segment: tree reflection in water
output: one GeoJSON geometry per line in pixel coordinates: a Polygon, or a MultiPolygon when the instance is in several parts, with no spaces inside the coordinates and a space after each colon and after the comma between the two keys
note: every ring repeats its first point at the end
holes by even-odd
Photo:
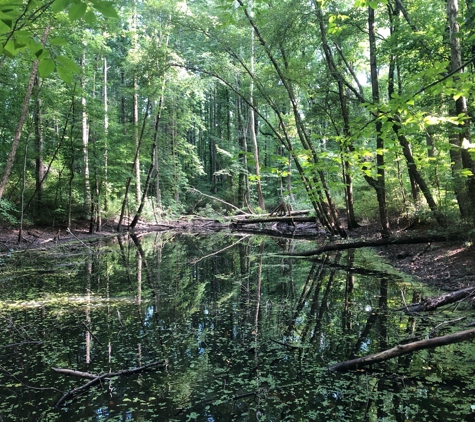
{"type": "MultiPolygon", "coordinates": [[[[363,250],[334,253],[317,260],[292,258],[278,255],[284,250],[311,249],[310,242],[224,234],[202,235],[151,234],[143,237],[118,237],[116,241],[96,245],[80,254],[76,251],[31,252],[6,259],[2,284],[0,379],[0,416],[5,420],[23,420],[28,413],[32,420],[218,420],[314,420],[319,421],[428,420],[472,420],[473,353],[469,342],[402,356],[362,371],[340,374],[328,372],[329,365],[427,336],[441,321],[472,313],[461,305],[454,310],[424,315],[407,315],[394,310],[402,305],[402,297],[418,297],[422,287],[389,269],[373,251],[363,250]],[[168,358],[167,370],[150,370],[114,379],[91,388],[59,408],[52,406],[61,394],[87,381],[56,374],[49,368],[60,367],[97,374],[136,367],[168,358]]],[[[440,335],[460,327],[445,325],[440,335]]]]}

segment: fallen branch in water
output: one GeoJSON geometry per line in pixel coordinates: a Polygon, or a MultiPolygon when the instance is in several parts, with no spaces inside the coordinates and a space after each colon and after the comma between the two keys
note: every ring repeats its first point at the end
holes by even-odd
{"type": "Polygon", "coordinates": [[[80,371],[64,368],[56,368],[52,367],[51,369],[57,373],[61,373],[66,375],[70,375],[78,377],[93,379],[97,379],[98,375],[80,371]]]}
{"type": "Polygon", "coordinates": [[[432,298],[428,298],[418,303],[408,305],[396,310],[404,310],[408,313],[427,311],[431,311],[436,309],[436,308],[462,300],[472,296],[475,294],[475,287],[470,287],[466,288],[453,292],[447,293],[439,297],[432,298]]]}
{"type": "Polygon", "coordinates": [[[268,223],[286,223],[290,224],[297,223],[313,223],[317,224],[317,220],[316,217],[300,216],[272,216],[264,216],[252,218],[234,218],[231,224],[233,224],[235,228],[245,225],[251,224],[268,223]]]}
{"type": "Polygon", "coordinates": [[[286,253],[279,255],[294,256],[312,256],[321,254],[325,252],[336,251],[361,248],[366,247],[373,247],[403,244],[415,244],[422,243],[446,241],[451,240],[446,237],[447,236],[435,235],[434,236],[412,237],[390,238],[384,238],[371,241],[361,241],[345,243],[336,243],[328,244],[310,251],[286,253]]]}
{"type": "Polygon", "coordinates": [[[169,361],[164,360],[162,361],[156,361],[140,367],[131,369],[126,369],[118,372],[110,373],[106,373],[96,376],[92,374],[82,372],[68,369],[56,368],[51,368],[56,372],[88,378],[94,377],[90,381],[83,385],[72,390],[67,391],[55,404],[55,407],[58,407],[65,401],[69,398],[77,395],[103,380],[118,376],[124,375],[128,375],[136,373],[155,366],[159,366],[163,368],[167,366],[169,361]]]}
{"type": "Polygon", "coordinates": [[[435,338],[419,341],[397,346],[387,350],[374,354],[335,364],[328,367],[332,371],[346,371],[361,368],[361,367],[384,361],[402,355],[411,353],[419,350],[438,347],[468,340],[475,338],[475,329],[468,330],[435,338]]]}

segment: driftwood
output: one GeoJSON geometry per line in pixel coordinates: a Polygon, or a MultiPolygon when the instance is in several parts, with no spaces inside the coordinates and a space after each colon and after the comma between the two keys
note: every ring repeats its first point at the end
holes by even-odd
{"type": "Polygon", "coordinates": [[[92,386],[104,380],[114,377],[124,375],[128,375],[136,373],[155,366],[166,367],[168,363],[166,359],[162,361],[156,361],[140,367],[120,371],[111,373],[106,373],[96,376],[92,374],[67,369],[57,368],[51,368],[56,372],[88,378],[94,377],[90,381],[83,385],[72,390],[67,391],[55,404],[55,407],[58,407],[65,401],[69,398],[78,395],[92,386]]]}
{"type": "Polygon", "coordinates": [[[447,293],[441,296],[433,298],[428,298],[418,303],[413,304],[397,309],[400,310],[404,310],[409,313],[416,312],[431,311],[436,309],[436,308],[462,300],[475,294],[475,287],[469,287],[453,292],[447,293]]]}
{"type": "Polygon", "coordinates": [[[379,239],[372,241],[361,241],[345,243],[335,243],[326,245],[310,251],[301,252],[285,253],[286,256],[312,256],[321,254],[325,252],[336,251],[368,247],[373,247],[403,244],[414,244],[449,240],[446,236],[436,235],[431,236],[415,237],[385,238],[379,239]]]}
{"type": "Polygon", "coordinates": [[[335,364],[328,367],[332,371],[344,371],[356,369],[372,364],[381,362],[402,355],[411,353],[419,350],[437,347],[469,340],[475,338],[475,329],[468,330],[435,338],[419,341],[397,346],[387,350],[374,354],[335,364]]]}

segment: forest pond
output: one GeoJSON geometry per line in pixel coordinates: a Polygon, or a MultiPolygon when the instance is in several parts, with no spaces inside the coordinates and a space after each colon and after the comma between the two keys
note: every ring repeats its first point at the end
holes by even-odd
{"type": "Polygon", "coordinates": [[[331,364],[383,350],[400,344],[461,330],[475,318],[474,312],[463,303],[428,314],[406,315],[400,307],[423,296],[440,294],[399,273],[381,259],[376,250],[358,250],[305,259],[285,257],[286,252],[313,249],[318,241],[281,239],[225,233],[209,235],[165,233],[154,233],[139,237],[112,237],[97,243],[11,253],[0,257],[0,338],[0,421],[393,421],[475,421],[475,348],[468,342],[415,352],[362,370],[340,373],[328,371],[331,364]],[[92,380],[51,370],[56,367],[97,375],[133,369],[152,363],[158,364],[133,373],[113,376],[69,396],[65,393],[92,380]]]}

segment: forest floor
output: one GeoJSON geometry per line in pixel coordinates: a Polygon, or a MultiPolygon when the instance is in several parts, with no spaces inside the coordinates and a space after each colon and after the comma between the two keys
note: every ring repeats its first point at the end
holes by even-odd
{"type": "MultiPolygon", "coordinates": [[[[441,291],[452,291],[471,286],[475,286],[475,244],[466,240],[451,240],[451,241],[382,246],[378,248],[380,255],[396,268],[416,278],[441,291]]],[[[30,227],[22,230],[22,241],[18,242],[19,233],[18,229],[0,226],[0,257],[13,251],[22,251],[34,249],[48,249],[53,248],[59,244],[78,243],[88,244],[116,234],[116,225],[112,222],[104,224],[101,232],[89,234],[87,223],[77,222],[69,233],[63,228],[30,227]]],[[[216,220],[201,218],[182,218],[177,220],[155,225],[143,224],[135,230],[141,232],[156,231],[203,232],[220,231],[227,228],[228,224],[221,223],[216,220]]],[[[361,240],[370,241],[379,238],[379,233],[375,225],[370,224],[361,227],[351,232],[349,241],[357,241],[361,240]]],[[[435,228],[428,226],[421,226],[409,232],[411,236],[423,236],[435,228]]],[[[402,229],[393,231],[394,236],[407,236],[408,232],[402,229]]]]}

